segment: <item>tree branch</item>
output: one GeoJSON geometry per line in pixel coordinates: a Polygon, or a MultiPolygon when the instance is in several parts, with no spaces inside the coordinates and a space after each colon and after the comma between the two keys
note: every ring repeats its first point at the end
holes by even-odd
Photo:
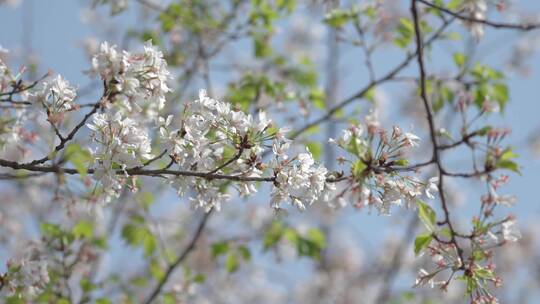
{"type": "MultiPolygon", "coordinates": [[[[357,93],[338,103],[328,110],[326,114],[302,127],[290,136],[291,140],[296,138],[311,128],[332,118],[333,115],[341,109],[351,103],[355,100],[363,97],[372,89],[378,85],[391,80],[411,62],[417,56],[417,51],[413,53],[408,53],[406,58],[403,61],[384,76],[371,82],[357,93]]],[[[451,23],[455,19],[450,19],[444,21],[440,28],[428,39],[425,42],[425,46],[429,45],[437,39],[451,23]]]]}
{"type": "Polygon", "coordinates": [[[419,0],[417,1],[425,5],[438,10],[461,20],[468,22],[478,23],[486,25],[494,28],[505,29],[519,30],[524,31],[528,31],[540,28],[540,23],[519,24],[499,22],[492,21],[485,19],[480,19],[468,16],[463,15],[425,0],[419,0]]]}
{"type": "Polygon", "coordinates": [[[460,267],[464,267],[463,264],[464,262],[462,249],[460,248],[456,238],[456,232],[450,219],[450,214],[444,191],[444,171],[440,157],[436,130],[434,121],[432,108],[427,96],[426,83],[426,74],[423,57],[423,50],[424,46],[422,40],[422,36],[417,8],[417,0],[411,0],[411,11],[413,19],[417,50],[416,52],[418,65],[420,76],[420,96],[424,106],[427,118],[433,149],[433,160],[436,164],[439,172],[439,182],[438,186],[441,203],[445,218],[443,222],[447,225],[450,231],[450,237],[451,241],[455,246],[460,259],[460,267]]]}
{"type": "Polygon", "coordinates": [[[195,248],[198,240],[202,234],[208,220],[214,209],[212,209],[205,213],[199,224],[195,233],[190,241],[186,247],[183,251],[173,263],[169,265],[164,275],[153,290],[150,295],[144,303],[149,304],[153,302],[160,293],[164,286],[168,281],[170,277],[174,271],[188,256],[195,248]]]}
{"type": "MultiPolygon", "coordinates": [[[[85,124],[90,117],[97,112],[97,110],[101,107],[104,97],[94,104],[92,110],[85,115],[84,117],[67,136],[63,138],[60,142],[54,149],[53,154],[63,149],[68,142],[72,140],[77,133],[85,124]]],[[[25,165],[36,165],[44,163],[50,160],[50,154],[42,158],[32,161],[25,165]]]]}

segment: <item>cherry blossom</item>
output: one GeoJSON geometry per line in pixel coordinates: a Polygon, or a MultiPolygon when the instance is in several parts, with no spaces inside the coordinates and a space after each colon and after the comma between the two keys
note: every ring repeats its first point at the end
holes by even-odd
{"type": "MultiPolygon", "coordinates": [[[[472,18],[479,20],[484,20],[486,16],[487,8],[487,4],[486,0],[467,0],[463,2],[463,8],[466,13],[472,18]]],[[[478,41],[481,40],[484,35],[484,25],[476,22],[465,22],[466,25],[474,39],[478,41]]]]}

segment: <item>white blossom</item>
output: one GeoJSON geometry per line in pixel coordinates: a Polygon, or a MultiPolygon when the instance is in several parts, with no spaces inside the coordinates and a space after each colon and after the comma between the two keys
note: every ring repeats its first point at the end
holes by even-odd
{"type": "Polygon", "coordinates": [[[37,296],[45,287],[50,280],[48,270],[48,264],[47,259],[40,249],[40,245],[32,242],[24,251],[21,257],[17,259],[8,261],[8,267],[12,269],[17,269],[7,278],[10,290],[14,290],[22,288],[24,293],[31,297],[37,296]]]}
{"type": "Polygon", "coordinates": [[[92,60],[92,67],[90,71],[91,75],[99,75],[106,83],[110,90],[112,90],[110,98],[114,100],[114,105],[124,112],[136,116],[153,120],[157,118],[159,110],[162,109],[165,103],[165,94],[170,91],[167,82],[170,77],[170,73],[167,69],[167,64],[163,57],[162,53],[148,41],[145,45],[142,53],[138,53],[132,54],[126,51],[119,52],[115,45],[111,46],[106,42],[102,43],[98,52],[94,56],[92,60]]]}
{"type": "Polygon", "coordinates": [[[49,113],[50,119],[52,115],[61,114],[67,111],[73,110],[75,106],[73,102],[76,96],[76,89],[70,85],[62,76],[58,75],[50,81],[44,81],[40,89],[31,93],[28,99],[32,102],[41,105],[46,108],[49,113]]]}
{"type": "MultiPolygon", "coordinates": [[[[466,0],[463,4],[463,8],[466,14],[467,14],[472,18],[478,20],[484,20],[486,16],[487,8],[487,2],[484,0],[466,0]]],[[[478,22],[470,21],[466,21],[465,24],[469,30],[474,39],[478,41],[484,36],[484,25],[478,22]]]]}
{"type": "Polygon", "coordinates": [[[419,144],[420,138],[414,134],[408,132],[403,134],[403,144],[408,147],[417,147],[419,144]]]}
{"type": "Polygon", "coordinates": [[[289,201],[300,210],[304,210],[305,208],[323,197],[328,189],[326,181],[328,170],[324,167],[320,165],[316,165],[311,153],[308,151],[297,155],[296,160],[278,160],[273,163],[273,169],[276,174],[276,178],[272,194],[271,205],[275,208],[279,208],[282,201],[289,201]]]}
{"type": "Polygon", "coordinates": [[[93,178],[101,184],[103,194],[101,198],[104,202],[109,202],[111,198],[119,196],[125,178],[117,173],[118,168],[125,169],[129,167],[134,167],[142,165],[145,161],[153,157],[151,153],[151,143],[146,129],[130,118],[123,118],[120,112],[112,113],[108,111],[104,113],[97,113],[92,116],[90,123],[87,123],[87,127],[93,131],[92,138],[96,144],[95,148],[90,151],[95,161],[95,170],[93,178]]]}
{"type": "Polygon", "coordinates": [[[502,229],[503,239],[507,241],[515,242],[521,238],[521,234],[518,227],[517,226],[517,222],[515,219],[511,219],[506,221],[502,224],[502,229]]]}
{"type": "Polygon", "coordinates": [[[123,118],[119,112],[114,114],[107,112],[102,114],[97,113],[92,116],[92,122],[87,124],[88,128],[95,132],[93,136],[99,147],[92,153],[98,161],[102,161],[109,160],[124,167],[140,165],[143,161],[152,158],[150,140],[147,131],[133,120],[129,118],[123,118]]]}
{"type": "Polygon", "coordinates": [[[496,191],[495,187],[492,185],[490,185],[489,190],[489,196],[491,200],[495,203],[499,205],[504,205],[510,207],[515,205],[517,200],[516,196],[514,195],[499,195],[496,191]]]}
{"type": "Polygon", "coordinates": [[[425,192],[426,196],[431,199],[434,199],[434,195],[433,194],[434,192],[438,192],[438,186],[439,178],[437,177],[433,177],[428,180],[428,184],[426,185],[425,192]]]}

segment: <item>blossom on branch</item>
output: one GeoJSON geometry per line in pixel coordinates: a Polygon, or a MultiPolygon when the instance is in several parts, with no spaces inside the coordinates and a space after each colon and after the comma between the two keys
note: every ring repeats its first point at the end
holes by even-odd
{"type": "Polygon", "coordinates": [[[133,54],[126,51],[118,51],[115,45],[112,46],[105,42],[101,44],[99,51],[92,59],[91,75],[99,75],[104,82],[106,87],[110,90],[110,102],[123,111],[123,112],[128,113],[152,120],[157,118],[158,112],[162,109],[165,104],[165,94],[171,91],[167,83],[170,77],[170,73],[167,68],[167,64],[163,57],[163,53],[154,47],[149,40],[145,45],[143,53],[137,53],[133,54]]]}

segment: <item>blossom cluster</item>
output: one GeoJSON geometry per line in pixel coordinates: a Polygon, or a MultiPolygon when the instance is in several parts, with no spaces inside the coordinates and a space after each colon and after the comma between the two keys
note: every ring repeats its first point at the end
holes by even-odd
{"type": "Polygon", "coordinates": [[[147,130],[131,118],[123,118],[120,112],[112,113],[107,112],[94,114],[91,122],[86,125],[93,132],[91,136],[92,140],[98,144],[95,149],[90,150],[96,165],[93,177],[103,187],[102,192],[102,199],[107,202],[120,195],[125,178],[117,174],[116,170],[142,165],[142,163],[152,157],[151,150],[151,145],[147,130]]]}
{"type": "MultiPolygon", "coordinates": [[[[257,121],[249,114],[231,108],[231,104],[209,98],[203,89],[199,95],[199,99],[185,105],[183,115],[177,123],[180,127],[173,127],[173,116],[160,119],[159,131],[162,148],[167,151],[174,163],[171,168],[211,173],[226,173],[245,178],[261,178],[267,174],[275,177],[271,206],[278,209],[282,201],[289,201],[301,210],[321,197],[325,188],[327,170],[322,166],[315,167],[315,163],[310,153],[301,153],[291,158],[286,153],[290,143],[284,136],[285,129],[275,130],[264,112],[260,112],[257,121]],[[267,164],[262,160],[264,152],[269,151],[266,142],[272,140],[272,151],[275,157],[267,164]]],[[[179,194],[184,194],[188,189],[195,190],[197,194],[192,200],[194,206],[207,209],[217,208],[231,196],[218,190],[223,182],[179,176],[171,183],[179,194]]],[[[240,195],[245,196],[256,193],[255,181],[241,181],[237,188],[240,195]]]]}
{"type": "MultiPolygon", "coordinates": [[[[27,111],[24,107],[8,107],[0,109],[0,152],[4,151],[6,147],[14,146],[19,143],[22,138],[22,127],[27,118],[26,113],[27,111]]],[[[24,72],[24,68],[19,71],[19,73],[14,74],[11,70],[0,57],[0,97],[8,96],[12,93],[18,93],[22,100],[28,98],[28,92],[19,88],[17,85],[21,79],[22,75],[24,72]]],[[[9,52],[0,46],[0,54],[9,52]]]]}
{"type": "Polygon", "coordinates": [[[33,243],[27,247],[22,255],[15,260],[10,260],[7,262],[8,270],[8,275],[7,279],[9,292],[14,293],[24,294],[30,297],[34,297],[43,291],[50,279],[49,276],[47,259],[41,251],[41,247],[37,244],[33,243]]]}
{"type": "Polygon", "coordinates": [[[62,76],[58,75],[50,81],[43,81],[40,89],[33,92],[29,95],[29,101],[36,105],[43,106],[47,112],[49,121],[54,124],[59,123],[63,120],[63,116],[65,112],[73,110],[77,108],[73,101],[76,97],[76,89],[70,85],[62,76]]]}
{"type": "Polygon", "coordinates": [[[272,166],[276,175],[275,186],[273,190],[271,204],[275,208],[279,208],[281,202],[290,200],[294,206],[303,211],[306,206],[311,204],[318,200],[328,201],[331,192],[335,190],[335,186],[331,183],[326,182],[328,171],[323,165],[316,165],[311,153],[308,151],[297,155],[296,159],[290,160],[286,158],[282,160],[276,159],[272,166]]]}
{"type": "MultiPolygon", "coordinates": [[[[497,189],[508,182],[508,175],[503,175],[495,179],[488,178],[488,193],[481,198],[481,208],[479,216],[473,218],[472,225],[472,231],[469,235],[457,234],[449,228],[445,230],[431,229],[436,242],[431,242],[432,236],[428,236],[428,242],[424,253],[430,256],[436,268],[431,271],[420,269],[416,282],[417,286],[427,285],[432,288],[436,286],[445,290],[457,269],[463,269],[465,274],[461,278],[467,283],[467,290],[471,293],[472,303],[498,303],[497,299],[488,288],[488,283],[499,288],[502,284],[502,279],[496,275],[493,260],[493,249],[502,246],[508,242],[517,242],[521,237],[515,218],[511,215],[501,220],[490,220],[495,207],[501,205],[511,205],[516,201],[513,196],[496,194],[497,189]],[[454,241],[456,236],[464,240],[468,240],[470,247],[470,257],[463,256],[463,249],[457,247],[458,243],[454,241]],[[444,276],[445,269],[452,272],[449,279],[438,281],[438,277],[444,276]]],[[[424,234],[420,239],[427,239],[424,234]]]]}
{"type": "Polygon", "coordinates": [[[90,75],[99,75],[104,82],[106,87],[110,90],[109,95],[110,103],[117,109],[125,114],[135,115],[141,119],[146,118],[151,120],[156,118],[158,111],[162,109],[165,104],[165,94],[170,91],[167,81],[170,77],[170,73],[167,68],[167,64],[163,57],[162,51],[160,51],[148,41],[145,45],[142,53],[137,53],[133,54],[126,51],[118,51],[115,45],[110,45],[106,42],[102,43],[98,52],[92,59],[92,67],[90,71],[90,75]]]}
{"type": "Polygon", "coordinates": [[[133,54],[126,51],[118,51],[116,46],[112,46],[105,42],[101,44],[99,52],[94,55],[90,72],[93,75],[99,75],[103,81],[106,89],[100,104],[102,113],[95,113],[87,126],[93,132],[91,137],[97,146],[90,150],[95,163],[94,179],[102,186],[100,199],[106,202],[119,195],[126,178],[117,174],[117,170],[141,165],[152,157],[151,151],[150,126],[157,119],[159,111],[165,106],[165,94],[170,91],[167,83],[170,74],[162,53],[149,42],[145,44],[143,52],[133,54]]]}
{"type": "Polygon", "coordinates": [[[339,162],[351,164],[352,177],[348,180],[346,188],[336,196],[337,206],[345,206],[350,202],[357,208],[369,207],[377,209],[380,214],[389,215],[391,205],[414,207],[417,200],[424,196],[434,199],[434,192],[438,191],[437,183],[438,177],[431,178],[427,181],[421,181],[415,176],[400,174],[400,171],[406,171],[408,162],[404,157],[406,150],[418,146],[420,137],[408,132],[404,132],[398,127],[394,127],[390,135],[375,123],[368,123],[365,128],[362,124],[352,125],[347,129],[343,131],[341,138],[329,140],[347,152],[353,159],[340,157],[339,162]],[[375,149],[370,146],[378,139],[377,145],[375,149]]]}

